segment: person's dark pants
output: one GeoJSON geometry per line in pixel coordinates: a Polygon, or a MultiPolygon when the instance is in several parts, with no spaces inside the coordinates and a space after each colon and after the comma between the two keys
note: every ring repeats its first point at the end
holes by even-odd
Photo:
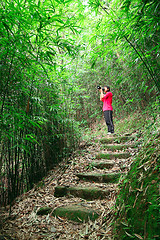
{"type": "Polygon", "coordinates": [[[113,117],[112,114],[113,116],[113,111],[111,110],[108,110],[104,111],[104,116],[106,124],[108,128],[108,132],[114,133],[113,117]]]}

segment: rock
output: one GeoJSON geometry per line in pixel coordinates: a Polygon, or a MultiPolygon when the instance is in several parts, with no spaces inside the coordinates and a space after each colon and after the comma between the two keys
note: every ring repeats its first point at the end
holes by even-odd
{"type": "Polygon", "coordinates": [[[95,160],[92,164],[94,167],[102,169],[105,168],[109,169],[113,167],[115,163],[114,161],[104,160],[106,161],[100,161],[102,162],[97,161],[96,163],[95,160]]]}
{"type": "Polygon", "coordinates": [[[55,189],[54,197],[61,197],[67,195],[72,195],[76,197],[82,198],[87,200],[102,199],[106,198],[109,195],[110,191],[109,189],[104,190],[100,188],[86,187],[73,187],[57,186],[55,189]]]}
{"type": "Polygon", "coordinates": [[[100,142],[103,143],[109,143],[107,144],[112,143],[118,143],[125,142],[131,139],[131,137],[129,136],[124,136],[120,137],[114,137],[104,138],[100,139],[100,142]]]}
{"type": "Polygon", "coordinates": [[[50,207],[42,207],[37,211],[37,215],[47,215],[51,213],[52,212],[52,208],[50,207]]]}
{"type": "Polygon", "coordinates": [[[102,149],[105,149],[111,151],[122,150],[130,148],[134,148],[135,146],[132,144],[133,145],[129,144],[130,145],[124,144],[108,144],[106,145],[107,144],[103,145],[102,149]]]}
{"type": "Polygon", "coordinates": [[[85,222],[89,221],[89,218],[91,221],[95,221],[99,216],[99,214],[95,211],[93,209],[89,209],[84,207],[80,205],[68,205],[70,206],[60,207],[54,210],[53,215],[54,216],[58,216],[64,218],[66,218],[73,221],[78,222],[85,222]]]}
{"type": "Polygon", "coordinates": [[[116,159],[126,159],[130,157],[130,153],[125,152],[123,153],[99,153],[96,157],[96,159],[113,159],[111,160],[116,159]]]}
{"type": "Polygon", "coordinates": [[[116,173],[109,173],[105,174],[95,173],[80,173],[75,175],[81,179],[88,181],[98,182],[103,183],[116,183],[118,182],[121,175],[121,173],[120,172],[116,173]]]}

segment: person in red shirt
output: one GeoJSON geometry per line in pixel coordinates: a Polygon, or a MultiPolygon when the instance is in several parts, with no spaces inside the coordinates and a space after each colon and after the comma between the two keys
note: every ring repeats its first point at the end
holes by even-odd
{"type": "Polygon", "coordinates": [[[100,99],[103,103],[103,109],[105,121],[108,128],[108,134],[110,134],[114,133],[113,116],[112,98],[113,95],[111,91],[110,92],[110,87],[108,86],[106,87],[104,87],[104,91],[106,94],[103,93],[103,89],[102,88],[99,90],[101,94],[100,95],[100,99]]]}

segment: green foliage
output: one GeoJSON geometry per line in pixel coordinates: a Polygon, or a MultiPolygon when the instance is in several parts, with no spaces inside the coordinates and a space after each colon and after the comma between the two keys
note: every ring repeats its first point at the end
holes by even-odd
{"type": "MultiPolygon", "coordinates": [[[[0,202],[5,205],[12,202],[16,196],[33,187],[34,183],[40,180],[56,163],[70,154],[75,148],[78,143],[80,134],[78,127],[79,124],[74,119],[71,91],[73,85],[69,81],[68,72],[63,61],[64,55],[68,60],[76,57],[80,47],[76,43],[74,35],[80,30],[77,24],[77,16],[73,11],[71,4],[72,1],[34,1],[30,0],[24,1],[5,1],[1,4],[0,11],[0,43],[1,47],[0,52],[0,76],[1,80],[0,91],[0,144],[1,156],[0,161],[1,195],[0,202]]],[[[75,2],[74,6],[77,6],[75,2]]]]}
{"type": "Polygon", "coordinates": [[[133,114],[128,116],[129,117],[122,118],[124,119],[119,118],[115,119],[115,123],[116,131],[118,134],[124,134],[130,132],[128,133],[133,133],[140,130],[141,132],[144,129],[145,125],[147,122],[147,120],[148,116],[142,113],[137,112],[133,114]],[[143,119],[142,117],[143,114],[143,119]]]}
{"type": "MultiPolygon", "coordinates": [[[[10,203],[18,195],[32,187],[34,183],[38,181],[61,159],[69,155],[77,146],[83,130],[91,125],[100,123],[102,118],[102,104],[99,100],[99,93],[96,85],[110,85],[113,96],[114,117],[120,118],[131,113],[144,111],[153,101],[157,109],[157,98],[159,87],[159,26],[158,22],[159,16],[159,4],[156,0],[152,1],[133,0],[113,1],[101,1],[97,0],[83,1],[79,0],[75,1],[71,0],[8,1],[4,0],[0,8],[0,76],[1,80],[0,89],[0,148],[1,152],[0,165],[2,188],[3,204],[10,203]]],[[[133,127],[139,127],[137,122],[133,127]]],[[[142,119],[138,118],[139,124],[142,119]]]]}
{"type": "Polygon", "coordinates": [[[87,30],[81,31],[81,38],[85,47],[85,49],[82,54],[83,58],[79,59],[76,65],[77,82],[86,88],[82,95],[88,95],[92,98],[79,100],[79,110],[84,109],[82,118],[87,119],[88,114],[92,119],[88,119],[86,123],[94,123],[97,117],[101,118],[101,104],[99,101],[99,95],[96,91],[96,85],[110,85],[114,96],[113,101],[114,115],[121,117],[132,112],[144,110],[150,102],[154,101],[159,90],[159,44],[158,45],[159,27],[158,20],[159,18],[158,1],[145,2],[140,0],[136,1],[107,1],[91,0],[89,3],[90,8],[87,8],[88,17],[86,19],[87,30]]]}
{"type": "Polygon", "coordinates": [[[115,239],[146,239],[148,240],[159,239],[160,235],[160,204],[159,193],[160,179],[159,142],[160,138],[159,131],[159,119],[152,126],[148,128],[144,127],[143,133],[141,137],[141,142],[139,139],[139,148],[138,153],[135,157],[128,173],[126,177],[124,178],[120,187],[120,192],[117,199],[116,204],[116,211],[117,211],[115,227],[115,239]]]}

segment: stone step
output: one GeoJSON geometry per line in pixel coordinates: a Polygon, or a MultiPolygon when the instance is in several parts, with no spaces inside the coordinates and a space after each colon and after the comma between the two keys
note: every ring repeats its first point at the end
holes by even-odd
{"type": "Polygon", "coordinates": [[[60,207],[54,210],[53,214],[54,216],[58,216],[64,218],[66,218],[73,221],[78,222],[85,222],[90,221],[88,220],[94,221],[99,217],[99,213],[96,211],[92,209],[84,207],[80,205],[67,205],[69,206],[60,207]]]}
{"type": "Polygon", "coordinates": [[[96,159],[108,159],[112,160],[119,159],[126,159],[130,157],[130,153],[126,152],[121,152],[123,153],[101,153],[97,154],[96,159]]]}
{"type": "Polygon", "coordinates": [[[93,166],[100,169],[104,169],[104,168],[108,169],[112,168],[115,164],[115,161],[105,160],[103,161],[96,161],[92,162],[92,166],[93,166]]]}
{"type": "Polygon", "coordinates": [[[55,216],[63,218],[66,218],[73,221],[77,222],[81,222],[81,223],[89,221],[89,220],[94,221],[99,217],[99,212],[92,209],[84,207],[85,206],[78,205],[72,204],[74,205],[63,206],[65,207],[60,207],[56,208],[53,212],[52,208],[48,207],[44,207],[40,208],[37,212],[37,215],[47,215],[51,213],[54,217],[55,216]]]}
{"type": "Polygon", "coordinates": [[[118,182],[121,175],[121,173],[120,172],[116,173],[118,172],[114,173],[106,173],[108,174],[104,173],[106,174],[96,173],[79,173],[75,175],[80,179],[87,181],[95,182],[104,183],[116,183],[118,182]]]}
{"type": "Polygon", "coordinates": [[[108,145],[104,144],[103,145],[101,148],[102,149],[109,150],[109,151],[124,150],[130,148],[134,148],[135,146],[136,145],[130,144],[126,145],[128,144],[106,144],[108,145]]]}
{"type": "Polygon", "coordinates": [[[124,136],[118,137],[114,136],[116,137],[109,137],[100,139],[100,142],[104,144],[107,143],[107,144],[114,143],[121,143],[129,141],[131,138],[132,140],[132,136],[124,136]]]}
{"type": "Polygon", "coordinates": [[[37,215],[47,215],[51,213],[52,212],[52,208],[50,207],[41,207],[39,210],[38,208],[37,215]]]}
{"type": "Polygon", "coordinates": [[[70,187],[62,186],[58,186],[54,188],[56,189],[55,190],[54,195],[56,197],[62,197],[68,195],[68,196],[71,195],[75,197],[76,197],[88,200],[100,199],[104,199],[105,198],[109,195],[111,191],[110,189],[106,189],[104,190],[100,188],[86,187],[70,187]]]}

